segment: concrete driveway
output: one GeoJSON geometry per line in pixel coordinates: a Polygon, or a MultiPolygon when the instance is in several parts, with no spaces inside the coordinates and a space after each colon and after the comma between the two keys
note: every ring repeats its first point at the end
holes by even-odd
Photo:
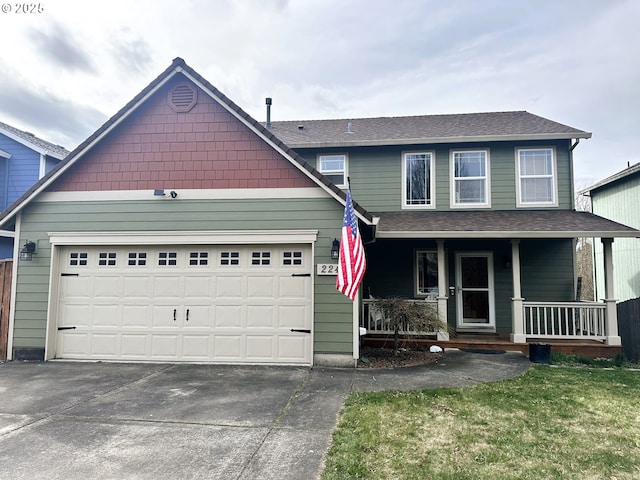
{"type": "Polygon", "coordinates": [[[0,367],[0,479],[66,479],[252,479],[314,479],[319,476],[339,411],[347,394],[352,391],[423,388],[437,386],[461,386],[518,375],[528,369],[529,361],[520,354],[493,356],[450,351],[439,364],[391,371],[278,367],[57,362],[37,363],[9,362],[0,367]]]}

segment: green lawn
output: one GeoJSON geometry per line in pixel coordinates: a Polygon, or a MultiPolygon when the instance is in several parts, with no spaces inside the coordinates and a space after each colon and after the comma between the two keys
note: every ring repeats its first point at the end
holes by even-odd
{"type": "Polygon", "coordinates": [[[423,391],[352,394],[347,400],[334,435],[322,480],[345,479],[449,479],[453,480],[506,479],[618,479],[640,479],[640,371],[619,368],[607,369],[578,366],[557,366],[536,365],[523,376],[502,382],[488,383],[469,388],[428,389],[423,391]]]}

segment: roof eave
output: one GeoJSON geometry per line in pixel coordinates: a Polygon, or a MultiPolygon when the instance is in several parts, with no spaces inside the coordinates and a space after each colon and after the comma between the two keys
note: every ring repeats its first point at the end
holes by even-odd
{"type": "Polygon", "coordinates": [[[463,143],[510,141],[549,140],[555,140],[588,139],[593,135],[589,132],[578,132],[574,133],[548,134],[506,135],[476,136],[436,137],[426,137],[403,139],[363,140],[328,142],[314,142],[298,143],[292,142],[286,144],[292,148],[322,148],[345,147],[384,146],[399,145],[428,144],[463,143]]]}
{"type": "Polygon", "coordinates": [[[521,239],[578,238],[640,238],[640,231],[543,231],[436,231],[382,231],[378,230],[376,233],[376,238],[402,239],[419,238],[442,239],[467,239],[471,238],[496,239],[510,239],[517,238],[521,239]]]}

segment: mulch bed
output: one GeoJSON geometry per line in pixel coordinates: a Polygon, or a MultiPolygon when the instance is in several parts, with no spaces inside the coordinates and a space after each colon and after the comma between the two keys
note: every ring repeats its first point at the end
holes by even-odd
{"type": "Polygon", "coordinates": [[[399,349],[396,354],[392,348],[376,347],[369,347],[365,346],[360,349],[360,359],[358,362],[358,368],[393,368],[413,366],[424,365],[435,363],[443,357],[444,353],[432,353],[428,350],[403,348],[399,349]]]}

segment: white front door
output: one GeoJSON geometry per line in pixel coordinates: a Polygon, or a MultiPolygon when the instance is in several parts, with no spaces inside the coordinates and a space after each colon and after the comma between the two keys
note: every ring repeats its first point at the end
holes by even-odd
{"type": "Polygon", "coordinates": [[[163,246],[86,246],[62,247],[60,254],[60,270],[56,333],[56,358],[107,360],[179,361],[206,362],[312,364],[312,262],[311,245],[167,245],[163,246]]]}
{"type": "Polygon", "coordinates": [[[493,256],[491,252],[466,252],[456,254],[456,284],[455,289],[457,313],[457,329],[461,331],[495,331],[495,322],[493,264],[493,256]]]}

